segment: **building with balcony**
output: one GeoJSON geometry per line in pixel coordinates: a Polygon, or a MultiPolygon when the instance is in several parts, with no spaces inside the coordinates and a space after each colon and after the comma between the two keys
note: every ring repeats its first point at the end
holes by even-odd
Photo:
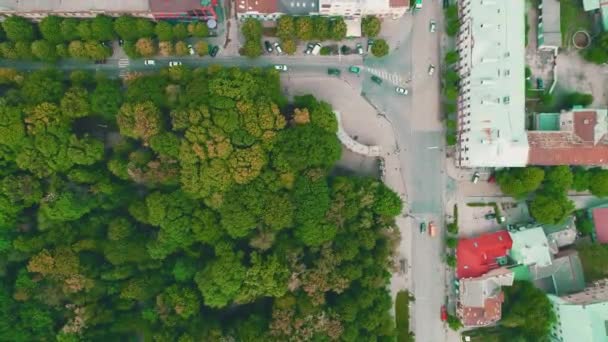
{"type": "Polygon", "coordinates": [[[459,12],[461,27],[457,37],[457,49],[460,55],[458,71],[461,78],[457,109],[458,135],[457,164],[463,167],[508,167],[525,166],[528,161],[528,139],[525,122],[525,91],[524,87],[525,51],[525,26],[524,22],[525,0],[498,1],[494,0],[460,0],[459,5],[459,12]]]}

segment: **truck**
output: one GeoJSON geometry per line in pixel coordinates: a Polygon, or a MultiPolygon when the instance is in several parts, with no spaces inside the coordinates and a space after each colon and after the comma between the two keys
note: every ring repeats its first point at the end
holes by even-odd
{"type": "Polygon", "coordinates": [[[318,43],[316,43],[313,48],[312,51],[312,55],[318,55],[321,49],[321,45],[318,43]]]}

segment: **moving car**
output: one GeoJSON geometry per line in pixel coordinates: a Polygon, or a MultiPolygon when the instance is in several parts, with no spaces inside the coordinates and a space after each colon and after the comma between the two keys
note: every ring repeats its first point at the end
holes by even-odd
{"type": "Polygon", "coordinates": [[[447,309],[445,305],[442,305],[441,307],[441,311],[440,316],[442,321],[447,321],[448,316],[447,311],[447,309]]]}
{"type": "Polygon", "coordinates": [[[288,67],[286,65],[282,64],[276,64],[275,66],[274,64],[274,69],[280,71],[287,71],[288,69],[288,67]]]}
{"type": "Polygon", "coordinates": [[[430,64],[428,69],[428,73],[431,77],[433,75],[435,70],[435,66],[431,64],[430,64]]]}
{"type": "Polygon", "coordinates": [[[277,42],[275,42],[274,45],[275,51],[276,49],[277,54],[282,54],[282,49],[279,43],[277,42]]]}
{"type": "Polygon", "coordinates": [[[430,26],[429,28],[431,33],[434,33],[436,30],[436,22],[433,20],[430,21],[430,26]]]}
{"type": "Polygon", "coordinates": [[[472,178],[472,183],[476,184],[479,180],[480,176],[479,172],[475,172],[472,178]]]}
{"type": "Polygon", "coordinates": [[[265,41],[264,44],[266,51],[269,53],[273,52],[273,48],[271,43],[269,41],[265,41]]]}
{"type": "Polygon", "coordinates": [[[349,68],[349,72],[357,74],[361,73],[360,72],[360,68],[356,66],[350,66],[349,68]]]}
{"type": "Polygon", "coordinates": [[[170,61],[169,63],[169,67],[181,66],[182,64],[182,62],[180,61],[170,61]]]}
{"type": "Polygon", "coordinates": [[[437,230],[435,225],[434,222],[435,221],[430,221],[428,225],[429,227],[429,234],[431,237],[435,237],[437,233],[436,230],[437,230]]]}
{"type": "Polygon", "coordinates": [[[330,68],[327,70],[328,74],[328,75],[339,76],[340,76],[341,72],[339,69],[334,68],[330,68]]]}
{"type": "Polygon", "coordinates": [[[404,88],[400,87],[396,87],[395,89],[396,93],[404,95],[407,95],[408,94],[408,90],[404,88]]]}
{"type": "Polygon", "coordinates": [[[152,66],[155,65],[155,61],[153,60],[145,60],[144,63],[144,65],[148,66],[152,66]]]}
{"type": "Polygon", "coordinates": [[[194,55],[195,53],[195,51],[192,44],[188,44],[188,50],[190,55],[194,55]]]}
{"type": "Polygon", "coordinates": [[[357,43],[356,48],[357,52],[359,55],[363,55],[363,51],[362,46],[360,43],[357,43]]]}
{"type": "Polygon", "coordinates": [[[420,228],[420,233],[424,233],[426,230],[427,226],[425,222],[421,222],[420,225],[419,230],[420,228]]]}
{"type": "Polygon", "coordinates": [[[367,50],[368,54],[370,52],[373,45],[374,44],[374,40],[372,39],[368,39],[367,46],[367,50]]]}
{"type": "Polygon", "coordinates": [[[375,83],[379,85],[381,85],[383,81],[382,80],[380,77],[373,75],[372,77],[371,75],[371,80],[375,83]]]}
{"type": "Polygon", "coordinates": [[[217,45],[212,47],[210,53],[209,53],[211,57],[216,57],[216,56],[219,51],[219,45],[218,47],[217,45]]]}

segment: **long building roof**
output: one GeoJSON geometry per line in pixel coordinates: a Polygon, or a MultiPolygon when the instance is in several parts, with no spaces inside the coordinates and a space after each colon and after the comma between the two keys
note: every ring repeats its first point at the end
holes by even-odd
{"type": "Polygon", "coordinates": [[[464,50],[463,56],[468,67],[461,71],[463,77],[461,90],[469,90],[460,94],[470,115],[463,119],[465,131],[461,137],[461,166],[482,167],[525,166],[527,162],[528,146],[525,123],[525,92],[524,85],[525,51],[524,0],[499,1],[495,0],[471,0],[467,5],[463,25],[465,39],[460,42],[459,47],[464,50]]]}
{"type": "Polygon", "coordinates": [[[0,0],[0,11],[5,12],[79,12],[101,11],[122,12],[132,12],[149,11],[150,7],[149,0],[59,0],[0,0]]]}

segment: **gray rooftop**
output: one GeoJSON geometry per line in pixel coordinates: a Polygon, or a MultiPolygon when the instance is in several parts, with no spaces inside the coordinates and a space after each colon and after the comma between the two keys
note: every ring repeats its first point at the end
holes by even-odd
{"type": "Polygon", "coordinates": [[[130,12],[149,11],[149,0],[0,0],[0,11],[5,12],[78,12],[101,11],[124,12],[130,12]]]}
{"type": "Polygon", "coordinates": [[[545,46],[560,47],[562,42],[560,23],[560,2],[557,0],[542,0],[542,21],[539,25],[539,35],[542,31],[542,45],[539,41],[539,47],[545,46]]]}
{"type": "Polygon", "coordinates": [[[484,307],[486,299],[496,297],[500,294],[502,286],[512,286],[514,279],[514,275],[512,271],[504,268],[499,268],[493,270],[482,276],[477,278],[466,278],[460,280],[460,302],[463,306],[470,307],[484,307]]]}
{"type": "Polygon", "coordinates": [[[319,12],[319,0],[278,0],[278,6],[279,12],[284,13],[290,15],[305,15],[314,14],[319,12]]]}

